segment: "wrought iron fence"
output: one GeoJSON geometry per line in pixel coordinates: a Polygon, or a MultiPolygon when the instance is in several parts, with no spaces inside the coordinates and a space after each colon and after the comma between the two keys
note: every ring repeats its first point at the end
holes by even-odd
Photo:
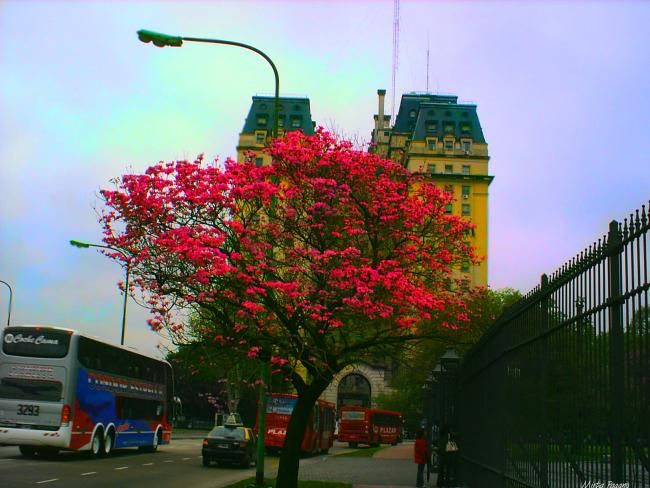
{"type": "Polygon", "coordinates": [[[461,474],[466,485],[472,488],[512,487],[650,487],[650,329],[648,265],[648,217],[644,206],[622,222],[611,221],[608,233],[548,277],[543,274],[540,284],[501,316],[473,349],[465,357],[459,377],[459,414],[461,474]]]}

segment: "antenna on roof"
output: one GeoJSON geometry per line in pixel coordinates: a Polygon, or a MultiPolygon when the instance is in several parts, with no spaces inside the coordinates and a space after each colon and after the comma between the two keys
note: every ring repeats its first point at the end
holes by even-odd
{"type": "Polygon", "coordinates": [[[394,8],[393,31],[393,51],[392,82],[392,93],[391,116],[395,118],[395,102],[396,82],[396,78],[398,66],[399,37],[399,0],[394,0],[394,8]]]}
{"type": "Polygon", "coordinates": [[[429,32],[427,32],[427,38],[426,63],[426,92],[429,93],[429,43],[429,32]]]}

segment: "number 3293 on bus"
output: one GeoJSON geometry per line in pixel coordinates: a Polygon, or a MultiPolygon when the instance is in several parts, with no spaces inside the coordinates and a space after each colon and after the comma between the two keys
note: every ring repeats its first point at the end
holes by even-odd
{"type": "Polygon", "coordinates": [[[17,414],[19,415],[34,416],[38,416],[39,414],[40,407],[37,405],[31,405],[19,404],[17,414]]]}

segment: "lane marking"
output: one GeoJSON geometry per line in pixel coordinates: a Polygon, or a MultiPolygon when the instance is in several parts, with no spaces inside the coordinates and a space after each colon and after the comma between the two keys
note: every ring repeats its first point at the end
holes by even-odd
{"type": "Polygon", "coordinates": [[[37,482],[35,483],[37,484],[41,484],[48,483],[60,480],[58,478],[54,478],[54,479],[45,480],[37,482]]]}
{"type": "Polygon", "coordinates": [[[184,461],[192,459],[188,457],[187,457],[182,459],[184,461]]]}
{"type": "Polygon", "coordinates": [[[82,473],[81,476],[87,476],[96,474],[98,472],[85,472],[87,473],[82,473]]]}
{"type": "Polygon", "coordinates": [[[127,466],[124,466],[120,467],[114,468],[114,470],[122,470],[129,469],[129,467],[127,466]]]}
{"type": "Polygon", "coordinates": [[[164,463],[172,463],[175,461],[171,460],[165,460],[164,463]]]}

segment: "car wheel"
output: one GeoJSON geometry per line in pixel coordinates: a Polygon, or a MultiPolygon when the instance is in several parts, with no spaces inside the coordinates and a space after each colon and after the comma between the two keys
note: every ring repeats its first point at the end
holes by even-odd
{"type": "Polygon", "coordinates": [[[250,467],[251,462],[251,458],[247,453],[243,458],[240,465],[241,465],[242,468],[246,468],[250,467]]]}

